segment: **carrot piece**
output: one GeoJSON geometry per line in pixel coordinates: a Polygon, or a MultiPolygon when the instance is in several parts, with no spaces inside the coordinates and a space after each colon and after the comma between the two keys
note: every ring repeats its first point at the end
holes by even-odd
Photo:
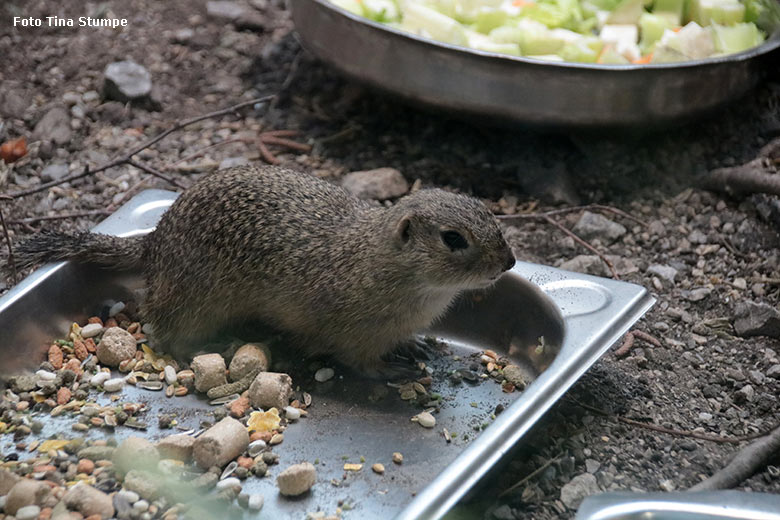
{"type": "Polygon", "coordinates": [[[653,53],[652,52],[648,54],[647,55],[632,61],[633,64],[649,64],[651,61],[653,57],[653,53]]]}
{"type": "Polygon", "coordinates": [[[512,3],[513,6],[518,7],[523,7],[530,6],[535,4],[535,2],[527,0],[514,0],[512,3]]]}

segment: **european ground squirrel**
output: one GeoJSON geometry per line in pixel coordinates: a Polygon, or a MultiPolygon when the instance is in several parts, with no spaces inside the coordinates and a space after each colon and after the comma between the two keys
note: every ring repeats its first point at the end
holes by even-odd
{"type": "Polygon", "coordinates": [[[278,167],[238,166],[204,177],[181,195],[161,219],[155,231],[142,237],[122,238],[92,233],[44,233],[19,244],[17,255],[21,264],[63,260],[97,263],[114,268],[142,268],[148,284],[147,298],[140,308],[145,321],[151,324],[154,345],[180,356],[199,348],[210,334],[235,321],[255,319],[294,336],[305,353],[331,354],[339,361],[368,373],[380,374],[386,366],[381,358],[442,315],[460,291],[487,288],[516,261],[491,212],[477,199],[436,189],[424,189],[402,198],[387,208],[356,198],[342,188],[306,174],[278,167]]]}

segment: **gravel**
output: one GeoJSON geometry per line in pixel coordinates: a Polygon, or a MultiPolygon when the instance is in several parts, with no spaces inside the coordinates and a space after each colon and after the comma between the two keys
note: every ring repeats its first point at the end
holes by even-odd
{"type": "Polygon", "coordinates": [[[316,481],[316,468],[311,464],[306,462],[291,466],[280,473],[277,478],[277,485],[281,494],[287,496],[298,496],[309,491],[316,481]]]}

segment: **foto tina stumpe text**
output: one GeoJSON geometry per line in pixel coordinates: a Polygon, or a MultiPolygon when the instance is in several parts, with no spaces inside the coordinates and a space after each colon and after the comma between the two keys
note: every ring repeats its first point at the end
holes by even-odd
{"type": "Polygon", "coordinates": [[[128,25],[127,19],[111,18],[93,18],[88,16],[78,17],[77,19],[54,16],[48,16],[43,18],[25,17],[14,16],[13,21],[14,27],[44,27],[112,27],[110,28],[125,27],[128,25]]]}

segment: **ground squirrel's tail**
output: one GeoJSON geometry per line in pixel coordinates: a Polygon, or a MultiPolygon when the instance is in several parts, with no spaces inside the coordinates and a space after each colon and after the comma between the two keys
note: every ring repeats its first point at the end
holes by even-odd
{"type": "Polygon", "coordinates": [[[141,266],[142,260],[142,243],[143,237],[129,237],[125,238],[102,234],[87,232],[70,233],[52,232],[44,232],[23,241],[15,248],[14,257],[18,268],[25,268],[37,264],[56,261],[71,260],[84,263],[90,262],[117,269],[127,269],[141,266]]]}

